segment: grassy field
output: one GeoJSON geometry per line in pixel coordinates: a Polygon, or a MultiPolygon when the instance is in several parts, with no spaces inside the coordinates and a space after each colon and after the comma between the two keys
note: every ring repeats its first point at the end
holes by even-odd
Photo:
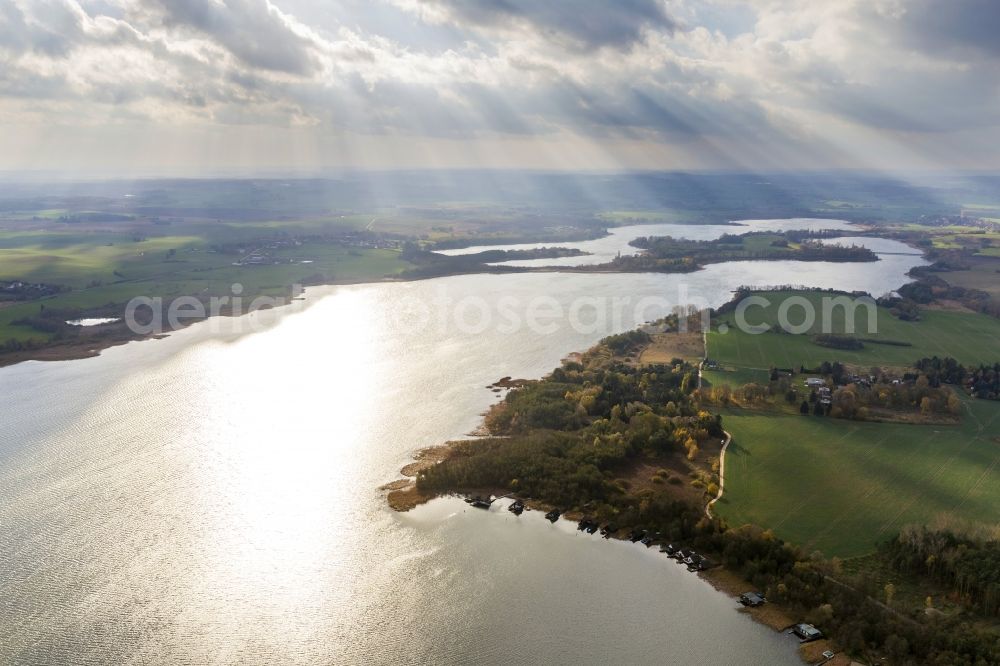
{"type": "Polygon", "coordinates": [[[717,505],[719,514],[733,525],[752,523],[774,529],[778,535],[810,550],[817,549],[830,556],[851,557],[871,552],[878,542],[890,538],[904,524],[947,520],[1000,522],[1000,403],[969,400],[961,426],[923,426],[850,422],[829,418],[732,410],[724,413],[724,425],[735,437],[727,453],[725,495],[717,505]]]}
{"type": "Polygon", "coordinates": [[[722,366],[717,370],[704,370],[702,374],[703,385],[707,387],[727,384],[731,386],[741,386],[748,383],[755,383],[766,385],[770,378],[769,369],[761,369],[722,366]]]}
{"type": "MultiPolygon", "coordinates": [[[[985,256],[996,256],[1000,249],[1000,232],[994,231],[989,231],[977,226],[956,224],[952,225],[932,226],[910,223],[908,224],[894,224],[886,225],[887,229],[905,232],[917,232],[930,242],[931,247],[940,250],[965,250],[972,255],[985,256]]],[[[982,218],[988,221],[995,221],[990,218],[982,218]]]]}
{"type": "Polygon", "coordinates": [[[663,210],[615,210],[600,212],[596,217],[612,225],[625,225],[652,223],[663,224],[688,223],[697,219],[694,214],[685,211],[663,210]]]}
{"type": "MultiPolygon", "coordinates": [[[[960,312],[923,310],[921,322],[907,322],[896,319],[885,308],[877,308],[876,333],[869,333],[867,310],[857,310],[856,337],[880,340],[883,344],[865,341],[863,349],[852,351],[827,348],[816,344],[810,334],[796,335],[769,332],[757,335],[737,330],[733,313],[720,316],[718,321],[729,326],[728,333],[721,333],[716,325],[708,335],[708,357],[738,369],[766,369],[772,366],[795,368],[801,366],[814,367],[825,361],[839,361],[864,367],[879,366],[909,367],[920,358],[934,356],[951,356],[966,364],[992,363],[1000,359],[1000,320],[984,315],[960,312]],[[905,343],[910,346],[891,345],[885,342],[905,343]]],[[[820,333],[822,298],[830,295],[817,292],[770,292],[759,294],[772,301],[773,306],[766,309],[751,307],[745,315],[749,324],[774,324],[781,299],[792,295],[806,297],[817,311],[817,322],[810,333],[820,333]]],[[[843,310],[836,307],[831,318],[831,331],[837,333],[844,333],[845,319],[843,310]]],[[[795,325],[802,321],[801,308],[793,308],[789,317],[795,325]]]]}
{"type": "Polygon", "coordinates": [[[639,357],[639,364],[669,364],[673,359],[680,358],[697,364],[704,356],[704,342],[701,332],[694,331],[684,333],[674,332],[662,334],[654,334],[650,344],[644,348],[639,357]]]}
{"type": "Polygon", "coordinates": [[[985,291],[995,298],[1000,298],[1000,252],[994,257],[978,257],[968,260],[969,270],[955,271],[949,271],[939,275],[951,285],[985,291]]]}
{"type": "Polygon", "coordinates": [[[156,229],[123,228],[119,231],[95,230],[0,230],[0,280],[21,280],[61,285],[72,289],[41,301],[5,304],[0,309],[0,345],[8,339],[46,341],[47,334],[11,323],[39,311],[41,304],[48,308],[82,310],[124,303],[137,295],[158,297],[230,295],[233,283],[242,283],[245,295],[286,295],[289,286],[319,273],[331,280],[344,281],[376,280],[412,267],[401,259],[398,250],[353,248],[331,243],[316,242],[270,251],[272,258],[288,263],[253,266],[233,266],[239,255],[214,253],[210,246],[220,238],[232,243],[262,237],[268,226],[246,225],[234,231],[224,224],[208,232],[207,223],[187,224],[165,233],[156,229]]]}
{"type": "MultiPolygon", "coordinates": [[[[725,496],[718,506],[719,514],[733,524],[754,523],[774,530],[780,536],[807,548],[846,558],[871,552],[878,542],[892,537],[902,525],[942,520],[1000,521],[1000,403],[966,400],[961,425],[945,426],[869,423],[800,415],[770,407],[757,411],[734,409],[724,410],[724,425],[735,437],[727,453],[725,496]]],[[[733,313],[719,316],[708,338],[708,356],[720,363],[720,370],[704,372],[705,383],[739,385],[751,381],[766,384],[768,367],[814,367],[827,360],[866,366],[910,367],[923,356],[951,356],[966,364],[1000,361],[1000,320],[979,314],[925,310],[919,322],[901,322],[880,307],[877,312],[877,334],[859,333],[859,337],[907,343],[910,347],[866,342],[864,350],[848,351],[818,346],[809,334],[765,333],[757,336],[735,330],[733,313]],[[720,322],[732,327],[726,334],[718,332],[720,322]]],[[[805,296],[821,313],[822,292],[761,293],[776,305],[767,310],[752,308],[746,315],[750,324],[774,324],[779,299],[791,295],[805,296]]],[[[845,330],[842,310],[832,319],[835,333],[845,330]]],[[[867,319],[859,309],[857,329],[867,332],[867,319]]]]}
{"type": "Polygon", "coordinates": [[[538,237],[580,240],[600,234],[604,225],[593,217],[490,202],[445,199],[429,202],[419,186],[410,186],[413,205],[375,205],[363,184],[340,181],[193,181],[95,184],[80,188],[77,195],[51,194],[45,189],[16,188],[5,197],[0,183],[0,281],[21,281],[58,286],[64,292],[31,304],[0,301],[0,346],[9,340],[44,342],[50,335],[11,323],[46,308],[73,310],[123,304],[135,296],[228,295],[234,282],[243,284],[245,297],[286,294],[289,286],[320,274],[322,282],[374,281],[414,267],[397,250],[372,249],[355,241],[359,231],[382,235],[383,247],[398,247],[402,240],[444,241],[474,244],[492,241],[534,240],[538,237]],[[233,265],[248,251],[265,247],[269,265],[233,265]],[[292,241],[297,243],[283,248],[270,243],[292,241]]]}

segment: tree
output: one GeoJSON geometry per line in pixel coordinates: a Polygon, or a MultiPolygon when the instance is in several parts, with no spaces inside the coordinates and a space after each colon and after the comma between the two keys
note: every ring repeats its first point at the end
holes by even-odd
{"type": "Polygon", "coordinates": [[[807,615],[807,619],[811,624],[823,626],[823,625],[827,625],[832,621],[834,614],[831,604],[823,604],[814,609],[807,615]]]}
{"type": "Polygon", "coordinates": [[[697,380],[695,374],[688,372],[690,373],[685,374],[682,380],[681,387],[681,391],[685,394],[689,394],[693,389],[697,387],[697,380]]]}
{"type": "Polygon", "coordinates": [[[763,386],[752,382],[744,385],[740,388],[739,393],[745,403],[752,404],[762,401],[766,397],[767,389],[763,386]]]}
{"type": "Polygon", "coordinates": [[[895,634],[893,634],[886,638],[884,646],[887,653],[892,659],[894,663],[897,662],[901,663],[910,653],[908,641],[904,638],[895,634]]]}
{"type": "Polygon", "coordinates": [[[844,418],[855,418],[857,410],[858,397],[853,387],[838,389],[833,395],[833,404],[838,408],[840,415],[844,418]]]}
{"type": "Polygon", "coordinates": [[[723,405],[728,405],[731,399],[732,391],[730,385],[726,384],[721,385],[712,389],[713,396],[716,401],[723,405]]]}

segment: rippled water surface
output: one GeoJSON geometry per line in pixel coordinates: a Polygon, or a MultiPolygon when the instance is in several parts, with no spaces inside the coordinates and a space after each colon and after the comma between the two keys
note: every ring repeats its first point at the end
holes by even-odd
{"type": "Polygon", "coordinates": [[[405,515],[390,513],[377,486],[393,479],[415,450],[471,431],[496,396],[483,387],[504,375],[540,377],[569,352],[667,311],[682,292],[718,306],[736,285],[790,283],[882,292],[900,285],[920,257],[891,255],[876,263],[854,265],[786,262],[719,264],[690,275],[559,274],[475,275],[416,282],[318,288],[288,308],[205,322],[161,339],[109,349],[96,359],[54,363],[23,363],[0,372],[0,663],[335,663],[470,662],[795,664],[794,646],[735,611],[733,602],[655,551],[584,536],[567,524],[551,525],[532,512],[517,519],[498,506],[486,514],[455,500],[439,500],[405,515]],[[547,334],[512,324],[507,314],[522,315],[540,294],[565,312],[585,297],[593,308],[583,327],[553,316],[547,334]],[[615,297],[630,299],[619,318],[599,311],[615,297]]]}

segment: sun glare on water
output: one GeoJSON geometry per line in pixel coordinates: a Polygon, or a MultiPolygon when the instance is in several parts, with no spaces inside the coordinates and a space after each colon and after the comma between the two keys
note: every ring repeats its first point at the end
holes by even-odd
{"type": "Polygon", "coordinates": [[[209,522],[203,543],[205,559],[213,564],[205,574],[217,578],[215,585],[247,599],[260,599],[262,584],[268,591],[267,598],[301,602],[301,598],[317,594],[317,578],[332,573],[329,567],[346,559],[339,536],[359,487],[365,483],[357,469],[364,432],[382,407],[373,399],[372,386],[384,365],[378,362],[372,332],[376,322],[370,302],[346,290],[318,305],[328,326],[305,326],[294,316],[283,318],[268,335],[249,335],[230,343],[212,343],[197,350],[202,370],[190,400],[199,406],[200,419],[187,426],[200,453],[191,493],[202,496],[191,504],[216,508],[201,512],[209,522]]]}

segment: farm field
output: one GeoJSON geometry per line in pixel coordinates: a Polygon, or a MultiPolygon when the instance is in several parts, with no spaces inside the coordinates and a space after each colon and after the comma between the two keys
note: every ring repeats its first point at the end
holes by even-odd
{"type": "Polygon", "coordinates": [[[288,285],[304,282],[309,276],[324,274],[327,281],[368,281],[395,274],[412,266],[401,259],[398,251],[387,249],[350,248],[339,245],[314,243],[294,248],[281,248],[271,253],[275,258],[289,263],[254,266],[233,266],[234,256],[210,252],[206,241],[196,237],[168,236],[130,242],[117,235],[109,242],[102,235],[87,244],[75,238],[50,237],[45,244],[14,244],[0,236],[0,280],[28,280],[66,285],[73,289],[38,302],[10,303],[0,308],[0,345],[10,339],[45,342],[50,336],[33,328],[15,325],[15,321],[39,312],[40,304],[50,309],[82,310],[124,303],[136,296],[158,296],[166,299],[186,295],[202,296],[230,295],[233,283],[240,283],[247,299],[259,295],[287,296],[288,285]]]}
{"type": "Polygon", "coordinates": [[[1000,520],[1000,403],[968,400],[961,426],[927,426],[854,422],[829,418],[731,409],[724,412],[724,425],[734,437],[726,455],[725,493],[716,511],[732,525],[752,523],[774,530],[777,535],[810,550],[819,550],[828,556],[853,557],[871,552],[878,542],[891,538],[903,524],[948,521],[979,521],[995,524],[1000,520]]]}
{"type": "Polygon", "coordinates": [[[709,387],[727,384],[734,387],[750,383],[767,384],[770,377],[769,369],[740,368],[728,366],[724,366],[714,370],[703,370],[702,375],[703,386],[709,387]]]}
{"type": "Polygon", "coordinates": [[[985,291],[995,298],[1000,298],[1000,255],[993,257],[977,257],[968,261],[969,270],[943,272],[939,276],[951,285],[985,291]]]}
{"type": "Polygon", "coordinates": [[[653,223],[661,224],[684,223],[691,223],[699,220],[694,213],[687,211],[659,210],[616,210],[612,211],[606,211],[598,214],[598,218],[612,225],[623,225],[653,223]]]}
{"type": "MultiPolygon", "coordinates": [[[[894,230],[916,232],[924,235],[929,242],[930,247],[941,250],[954,249],[962,249],[981,256],[995,256],[994,252],[1000,251],[1000,232],[988,231],[976,226],[960,225],[930,226],[918,224],[895,224],[888,227],[894,230]]],[[[989,218],[982,218],[988,221],[994,221],[989,218]]]]}
{"type": "Polygon", "coordinates": [[[61,292],[29,303],[0,299],[0,346],[45,342],[58,337],[43,327],[14,325],[15,320],[38,316],[43,308],[68,314],[81,309],[112,310],[138,295],[162,297],[228,295],[234,283],[242,283],[245,300],[258,295],[283,295],[295,283],[376,281],[414,267],[401,254],[403,240],[461,243],[531,241],[539,237],[577,240],[598,236],[609,223],[584,214],[538,205],[513,205],[454,186],[449,192],[463,196],[433,197],[428,190],[434,183],[415,184],[412,178],[387,176],[379,181],[402,198],[385,202],[373,196],[365,183],[351,180],[169,181],[105,182],[66,185],[53,191],[37,185],[0,186],[0,282],[42,283],[61,292]],[[267,257],[262,264],[233,265],[257,249],[267,257]]]}
{"type": "MultiPolygon", "coordinates": [[[[1000,519],[1000,403],[964,400],[962,422],[956,426],[871,423],[802,415],[771,408],[758,411],[731,408],[723,411],[725,428],[735,437],[727,453],[725,495],[718,505],[718,513],[733,525],[754,523],[774,530],[780,537],[830,556],[853,557],[872,552],[878,542],[890,538],[905,524],[944,521],[983,521],[995,523],[1000,519]]],[[[968,365],[1000,361],[1000,321],[984,315],[923,309],[920,322],[906,322],[893,318],[886,309],[877,308],[877,333],[858,333],[858,337],[898,343],[881,345],[867,340],[861,350],[832,349],[816,344],[811,336],[769,332],[755,336],[735,329],[733,313],[719,314],[708,337],[708,356],[721,367],[703,373],[706,384],[766,383],[768,367],[814,367],[827,360],[863,366],[910,367],[923,356],[951,356],[968,365]],[[723,322],[731,327],[726,334],[717,329],[723,322]]],[[[775,304],[767,309],[753,307],[746,313],[749,324],[774,324],[782,297],[805,296],[820,313],[823,292],[770,292],[760,294],[775,304]]],[[[844,332],[843,310],[834,310],[832,330],[844,332]]],[[[857,331],[868,331],[866,310],[858,309],[857,331]]],[[[801,320],[800,308],[791,315],[793,325],[801,320]]]]}
{"type": "MultiPolygon", "coordinates": [[[[720,315],[708,338],[708,357],[725,365],[740,369],[767,369],[773,366],[792,368],[817,366],[824,361],[839,361],[864,367],[881,366],[909,367],[920,358],[935,356],[951,356],[966,364],[993,363],[1000,359],[1000,321],[987,315],[923,309],[920,322],[907,322],[894,318],[885,308],[877,308],[876,332],[869,334],[867,310],[858,308],[856,322],[856,337],[867,339],[862,350],[832,349],[815,344],[811,334],[819,333],[822,308],[821,299],[832,295],[819,292],[767,292],[759,294],[773,302],[770,308],[750,307],[745,317],[750,325],[764,324],[773,325],[777,319],[778,304],[787,296],[807,297],[818,314],[817,323],[808,334],[797,335],[771,332],[756,335],[738,330],[733,312],[720,315]],[[722,323],[728,324],[729,331],[723,334],[717,326],[722,323]]],[[[844,309],[835,308],[831,320],[831,332],[844,333],[844,309]]],[[[792,325],[802,322],[802,310],[796,306],[789,315],[792,325]]]]}
{"type": "Polygon", "coordinates": [[[674,359],[679,358],[697,363],[704,357],[704,345],[702,333],[693,331],[685,333],[674,332],[662,334],[653,334],[651,343],[640,353],[639,364],[668,364],[674,359]]]}

